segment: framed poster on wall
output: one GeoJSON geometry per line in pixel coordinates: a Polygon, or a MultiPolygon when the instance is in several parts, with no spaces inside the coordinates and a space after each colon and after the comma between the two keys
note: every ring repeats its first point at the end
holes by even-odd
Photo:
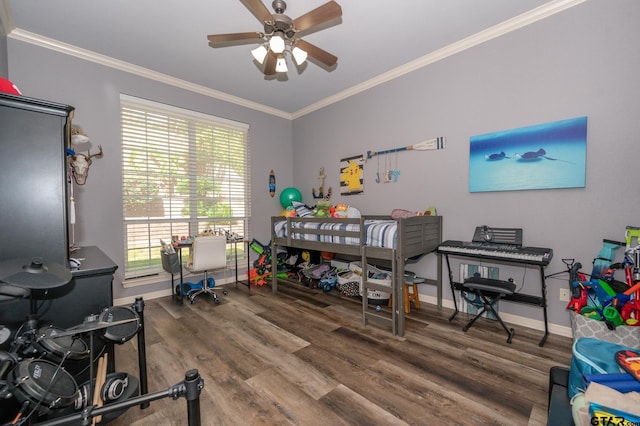
{"type": "Polygon", "coordinates": [[[586,144],[587,116],[474,136],[470,137],[469,182],[469,192],[479,192],[544,189],[584,187],[586,178],[586,144]]]}

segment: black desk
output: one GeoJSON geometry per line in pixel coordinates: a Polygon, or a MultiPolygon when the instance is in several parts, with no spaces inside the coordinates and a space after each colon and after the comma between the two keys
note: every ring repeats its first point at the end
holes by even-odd
{"type": "Polygon", "coordinates": [[[455,295],[455,290],[462,290],[462,283],[454,280],[453,273],[450,265],[449,256],[478,259],[484,262],[493,262],[534,266],[538,268],[540,272],[541,291],[540,296],[521,293],[515,293],[511,295],[506,295],[500,300],[504,300],[537,306],[543,308],[544,326],[545,332],[539,344],[541,348],[544,344],[549,334],[548,327],[548,323],[546,293],[546,283],[544,269],[551,259],[549,256],[544,263],[532,262],[522,259],[516,259],[504,257],[500,258],[469,253],[452,253],[442,250],[440,247],[447,245],[448,241],[444,241],[436,251],[444,256],[447,266],[451,291],[455,309],[455,313],[459,312],[455,295]]]}
{"type": "MultiPolygon", "coordinates": [[[[70,257],[82,259],[80,268],[72,271],[72,279],[70,283],[61,287],[44,291],[36,291],[32,292],[33,303],[37,309],[36,314],[41,325],[52,325],[66,329],[83,323],[84,319],[91,314],[98,314],[104,309],[113,306],[113,294],[112,287],[113,275],[118,266],[105,254],[98,247],[91,246],[80,248],[71,253],[70,257]]],[[[31,313],[30,299],[17,299],[0,303],[0,323],[10,328],[21,325],[31,313]]]]}
{"type": "MultiPolygon", "coordinates": [[[[58,328],[66,329],[81,325],[88,316],[100,314],[104,309],[113,306],[113,294],[112,287],[113,275],[118,266],[103,252],[98,247],[92,246],[80,248],[72,252],[70,257],[81,259],[80,269],[72,270],[72,279],[69,284],[58,288],[42,291],[32,292],[31,299],[18,299],[0,302],[0,324],[4,325],[11,330],[11,338],[4,344],[0,346],[0,350],[8,350],[18,330],[31,314],[31,308],[32,302],[36,309],[35,313],[38,321],[38,327],[46,327],[51,325],[58,328]]],[[[109,353],[109,371],[115,371],[115,359],[112,345],[108,345],[106,349],[109,353]]],[[[106,345],[101,341],[97,341],[94,348],[99,353],[106,345]]]]}

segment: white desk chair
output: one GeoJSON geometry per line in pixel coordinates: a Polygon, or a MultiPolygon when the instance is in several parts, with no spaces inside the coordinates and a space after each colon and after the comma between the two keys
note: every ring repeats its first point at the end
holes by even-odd
{"type": "Polygon", "coordinates": [[[203,236],[194,238],[192,249],[192,261],[185,266],[191,273],[204,273],[203,283],[202,287],[188,292],[188,298],[193,305],[196,297],[202,294],[210,294],[216,303],[221,303],[214,291],[215,281],[208,277],[208,272],[217,269],[225,268],[227,263],[226,250],[226,245],[227,241],[225,236],[203,236]],[[209,281],[212,281],[211,286],[209,281]]]}

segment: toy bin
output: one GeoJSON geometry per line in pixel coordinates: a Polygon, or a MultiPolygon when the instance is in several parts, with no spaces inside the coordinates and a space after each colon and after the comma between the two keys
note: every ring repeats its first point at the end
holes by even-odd
{"type": "MultiPolygon", "coordinates": [[[[389,300],[391,289],[391,280],[390,273],[379,269],[373,266],[367,264],[367,270],[370,278],[367,281],[377,284],[381,284],[389,287],[389,292],[367,289],[367,300],[369,304],[376,305],[387,305],[389,300]]],[[[349,264],[349,269],[358,275],[362,275],[362,271],[361,262],[356,261],[349,264]]],[[[359,292],[362,296],[363,290],[362,282],[360,282],[359,292]]]]}
{"type": "Polygon", "coordinates": [[[574,340],[585,337],[594,338],[624,346],[635,347],[640,347],[640,326],[628,326],[624,325],[618,326],[614,330],[610,330],[604,322],[591,318],[589,318],[574,311],[570,311],[570,317],[574,340]]]}

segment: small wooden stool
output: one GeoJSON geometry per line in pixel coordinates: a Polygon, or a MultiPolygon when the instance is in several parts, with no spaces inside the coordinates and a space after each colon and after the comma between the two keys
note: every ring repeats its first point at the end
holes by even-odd
{"type": "MultiPolygon", "coordinates": [[[[405,313],[410,313],[410,302],[413,301],[415,309],[420,309],[420,304],[418,288],[418,284],[423,283],[425,279],[416,277],[405,277],[410,281],[405,281],[403,289],[404,305],[405,313]],[[410,293],[409,291],[410,286],[412,291],[410,293]]],[[[388,306],[391,307],[392,305],[392,297],[390,294],[388,306]]]]}

